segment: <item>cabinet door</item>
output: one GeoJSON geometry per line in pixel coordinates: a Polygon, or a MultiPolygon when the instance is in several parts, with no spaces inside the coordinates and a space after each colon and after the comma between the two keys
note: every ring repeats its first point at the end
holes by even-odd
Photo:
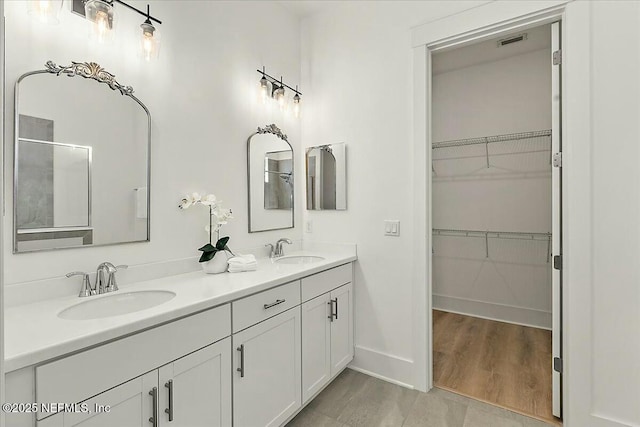
{"type": "Polygon", "coordinates": [[[300,307],[298,306],[247,329],[233,336],[233,347],[234,351],[233,362],[233,400],[234,426],[241,427],[279,426],[301,407],[301,341],[300,307]]]}
{"type": "Polygon", "coordinates": [[[331,333],[331,375],[332,377],[341,371],[352,360],[354,355],[353,336],[353,288],[351,282],[334,290],[330,294],[332,302],[332,322],[330,323],[331,333]]]}
{"type": "Polygon", "coordinates": [[[319,391],[331,379],[331,347],[330,296],[330,292],[306,302],[302,306],[302,398],[304,404],[319,391]]]}
{"type": "Polygon", "coordinates": [[[226,427],[231,425],[231,338],[227,338],[159,368],[159,426],[189,426],[226,427]]]}
{"type": "Polygon", "coordinates": [[[156,370],[142,376],[129,381],[84,402],[79,406],[84,412],[62,412],[47,418],[37,423],[38,427],[112,427],[116,426],[123,427],[147,427],[152,425],[149,419],[153,417],[154,396],[150,394],[157,386],[158,378],[156,370]]]}

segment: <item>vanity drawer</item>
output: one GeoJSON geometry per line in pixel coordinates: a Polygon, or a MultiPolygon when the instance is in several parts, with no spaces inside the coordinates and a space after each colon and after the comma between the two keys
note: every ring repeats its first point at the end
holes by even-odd
{"type": "MultiPolygon", "coordinates": [[[[149,329],[52,362],[35,367],[36,379],[36,402],[41,403],[61,402],[66,403],[76,403],[123,383],[230,335],[231,329],[230,303],[149,329]]],[[[39,420],[50,413],[38,413],[39,420]]]]}
{"type": "Polygon", "coordinates": [[[348,263],[319,273],[302,279],[301,288],[302,302],[305,302],[330,291],[336,288],[352,281],[352,263],[348,263]]]}
{"type": "Polygon", "coordinates": [[[300,304],[300,281],[296,281],[276,287],[242,299],[232,302],[233,324],[233,332],[235,333],[287,310],[300,304]]]}

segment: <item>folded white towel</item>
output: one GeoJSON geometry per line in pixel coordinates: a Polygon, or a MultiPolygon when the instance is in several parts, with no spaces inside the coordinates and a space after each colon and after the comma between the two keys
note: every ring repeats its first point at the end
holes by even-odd
{"type": "Polygon", "coordinates": [[[228,271],[232,273],[249,271],[253,271],[257,270],[257,265],[252,265],[254,266],[229,266],[228,271]]]}
{"type": "Polygon", "coordinates": [[[255,256],[251,254],[246,254],[248,255],[238,255],[228,259],[228,263],[231,265],[235,264],[236,265],[256,264],[257,262],[255,256]]]}
{"type": "Polygon", "coordinates": [[[236,272],[253,271],[257,270],[257,262],[255,256],[251,254],[246,255],[238,255],[231,258],[227,261],[229,266],[228,271],[233,273],[236,272]]]}

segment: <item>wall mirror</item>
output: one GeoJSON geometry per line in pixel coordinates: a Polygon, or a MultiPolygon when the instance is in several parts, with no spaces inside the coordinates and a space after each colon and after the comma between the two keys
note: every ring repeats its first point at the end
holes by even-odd
{"type": "Polygon", "coordinates": [[[334,144],[311,147],[306,150],[306,193],[307,197],[306,204],[308,210],[346,210],[346,150],[345,143],[334,144]]]}
{"type": "Polygon", "coordinates": [[[150,148],[150,131],[151,119],[148,109],[134,96],[132,87],[121,85],[114,76],[95,63],[73,63],[68,66],[59,66],[50,61],[45,64],[45,69],[25,73],[18,79],[15,89],[14,200],[14,253],[124,243],[149,240],[150,148]]]}
{"type": "Polygon", "coordinates": [[[293,164],[293,150],[286,137],[276,125],[272,124],[259,129],[249,137],[247,144],[248,178],[249,233],[254,232],[290,228],[294,227],[293,164]]]}

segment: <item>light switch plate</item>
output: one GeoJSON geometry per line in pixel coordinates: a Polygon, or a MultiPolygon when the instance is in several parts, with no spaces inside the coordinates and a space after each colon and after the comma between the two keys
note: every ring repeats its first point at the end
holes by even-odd
{"type": "Polygon", "coordinates": [[[313,229],[313,224],[311,220],[307,220],[305,223],[305,232],[308,233],[312,233],[313,229]]]}
{"type": "Polygon", "coordinates": [[[399,236],[400,234],[400,221],[398,220],[385,220],[384,223],[384,235],[387,236],[399,236]]]}

